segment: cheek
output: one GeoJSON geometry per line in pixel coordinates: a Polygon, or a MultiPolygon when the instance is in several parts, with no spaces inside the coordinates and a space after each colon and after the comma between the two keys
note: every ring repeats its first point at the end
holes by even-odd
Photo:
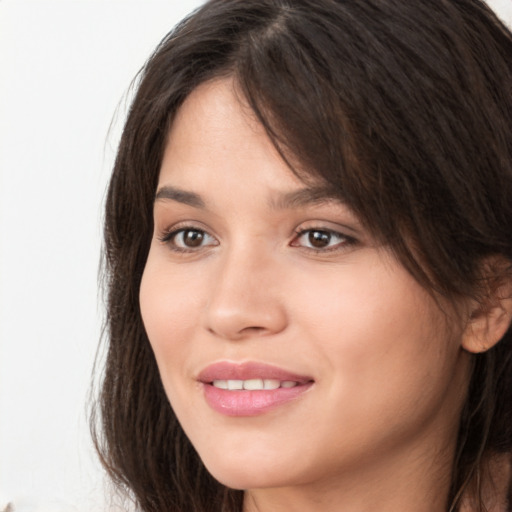
{"type": "Polygon", "coordinates": [[[183,348],[187,340],[191,339],[193,330],[197,327],[200,298],[197,292],[198,288],[191,281],[191,276],[185,276],[183,272],[170,272],[169,265],[162,264],[152,258],[151,252],[142,278],[139,298],[143,322],[165,385],[168,383],[170,377],[179,376],[175,369],[182,369],[181,364],[186,352],[183,348]]]}
{"type": "Polygon", "coordinates": [[[341,277],[338,284],[318,276],[313,286],[306,274],[297,290],[304,289],[311,293],[294,295],[298,302],[300,329],[309,339],[316,340],[316,349],[330,369],[326,376],[328,386],[344,405],[341,410],[348,411],[351,407],[355,412],[361,405],[379,415],[386,416],[389,411],[419,411],[417,401],[421,398],[426,408],[433,408],[449,387],[454,377],[460,351],[457,335],[448,328],[447,319],[427,292],[422,289],[407,272],[397,265],[363,265],[360,272],[355,265],[341,277]]]}

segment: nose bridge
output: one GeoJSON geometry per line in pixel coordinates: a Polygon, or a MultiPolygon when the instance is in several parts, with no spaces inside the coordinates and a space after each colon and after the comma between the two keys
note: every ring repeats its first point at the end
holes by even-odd
{"type": "Polygon", "coordinates": [[[206,314],[206,322],[208,330],[225,339],[239,339],[247,336],[277,333],[286,327],[286,311],[281,299],[279,279],[279,263],[269,250],[264,247],[264,243],[259,244],[241,241],[227,249],[220,255],[214,278],[206,314]]]}

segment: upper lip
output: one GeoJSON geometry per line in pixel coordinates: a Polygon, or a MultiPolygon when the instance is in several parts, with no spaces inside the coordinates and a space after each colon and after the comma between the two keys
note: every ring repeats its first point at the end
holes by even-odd
{"type": "Polygon", "coordinates": [[[273,379],[283,381],[292,381],[304,384],[312,381],[313,379],[307,376],[297,374],[275,366],[264,363],[256,362],[244,362],[240,363],[229,361],[219,361],[205,367],[198,375],[198,381],[205,383],[210,383],[216,380],[238,380],[261,379],[273,379]]]}

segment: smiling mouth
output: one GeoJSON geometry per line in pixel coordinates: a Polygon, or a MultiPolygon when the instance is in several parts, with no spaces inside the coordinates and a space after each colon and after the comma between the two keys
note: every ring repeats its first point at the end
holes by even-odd
{"type": "Polygon", "coordinates": [[[262,363],[252,362],[237,363],[228,361],[221,361],[205,367],[199,375],[197,380],[202,384],[203,397],[210,408],[224,416],[237,417],[244,417],[259,416],[291,404],[302,398],[314,384],[314,380],[308,376],[296,374],[275,366],[262,363]]]}
{"type": "Polygon", "coordinates": [[[268,390],[275,390],[281,388],[289,389],[298,386],[299,382],[288,380],[281,381],[276,379],[257,379],[237,380],[214,380],[210,383],[213,387],[224,390],[234,391],[245,390],[249,391],[268,390]]]}
{"type": "Polygon", "coordinates": [[[302,382],[292,381],[282,381],[274,379],[260,379],[230,380],[216,380],[209,382],[203,382],[204,399],[210,408],[224,416],[239,417],[248,417],[261,415],[285,406],[294,402],[306,394],[313,385],[313,381],[302,382]],[[265,389],[265,384],[270,387],[265,389]]]}

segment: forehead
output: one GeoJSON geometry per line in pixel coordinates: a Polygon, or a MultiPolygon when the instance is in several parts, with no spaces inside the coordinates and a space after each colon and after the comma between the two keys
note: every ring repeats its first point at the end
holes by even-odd
{"type": "MultiPolygon", "coordinates": [[[[159,177],[159,187],[170,184],[179,188],[187,188],[192,184],[206,190],[215,183],[228,182],[251,187],[264,183],[270,188],[288,191],[304,187],[304,181],[298,178],[283,159],[268,136],[264,128],[259,122],[231,79],[223,79],[202,84],[191,93],[177,112],[169,132],[159,177]]],[[[321,183],[311,183],[317,188],[321,183]]]]}
{"type": "Polygon", "coordinates": [[[240,153],[245,152],[249,158],[255,152],[257,147],[261,151],[264,146],[271,152],[273,145],[266,134],[264,129],[256,119],[245,99],[237,90],[233,79],[227,78],[206,82],[200,85],[190,93],[178,110],[171,126],[167,141],[166,152],[171,151],[176,154],[187,151],[201,156],[202,150],[215,151],[221,153],[230,151],[240,153]]]}

